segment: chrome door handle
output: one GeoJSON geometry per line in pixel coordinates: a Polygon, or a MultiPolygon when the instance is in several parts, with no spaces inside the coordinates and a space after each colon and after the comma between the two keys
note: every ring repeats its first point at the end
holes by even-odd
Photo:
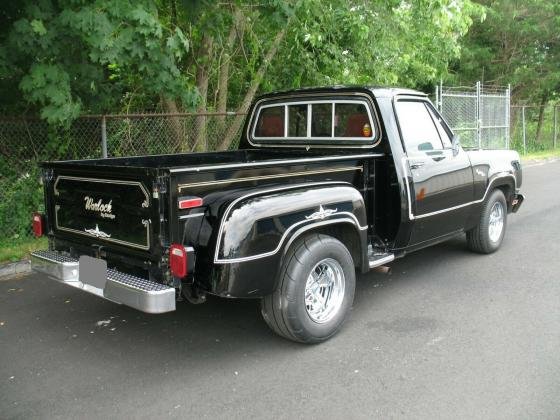
{"type": "Polygon", "coordinates": [[[416,161],[418,162],[410,162],[410,169],[418,169],[425,165],[425,162],[421,161],[416,161]]]}

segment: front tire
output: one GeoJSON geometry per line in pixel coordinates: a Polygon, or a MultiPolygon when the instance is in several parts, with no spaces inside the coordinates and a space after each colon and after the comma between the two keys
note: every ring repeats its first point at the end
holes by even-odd
{"type": "Polygon", "coordinates": [[[296,242],[287,253],[279,273],[279,280],[277,288],[274,293],[262,299],[261,310],[264,319],[271,329],[281,336],[290,340],[305,343],[317,343],[327,340],[339,331],[352,305],[355,291],[355,270],[353,260],[347,248],[335,238],[319,234],[311,234],[296,242]]]}
{"type": "Polygon", "coordinates": [[[507,203],[503,192],[499,189],[495,189],[491,193],[489,197],[484,204],[481,214],[479,224],[474,228],[467,232],[467,242],[470,249],[475,252],[483,254],[489,254],[498,250],[503,240],[505,234],[507,222],[507,203]]]}

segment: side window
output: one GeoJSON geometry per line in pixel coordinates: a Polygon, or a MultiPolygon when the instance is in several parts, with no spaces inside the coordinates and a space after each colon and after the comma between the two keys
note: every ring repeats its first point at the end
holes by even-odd
{"type": "Polygon", "coordinates": [[[396,112],[406,149],[408,155],[416,155],[423,154],[438,150],[442,150],[443,146],[438,132],[430,114],[424,102],[420,101],[396,101],[396,112]]]}
{"type": "Polygon", "coordinates": [[[255,128],[255,136],[262,137],[284,137],[285,107],[283,106],[274,106],[270,107],[262,108],[255,128]]]}
{"type": "Polygon", "coordinates": [[[432,117],[438,131],[440,137],[445,148],[452,148],[452,140],[447,130],[444,128],[442,118],[431,106],[428,106],[428,109],[432,117]]]}

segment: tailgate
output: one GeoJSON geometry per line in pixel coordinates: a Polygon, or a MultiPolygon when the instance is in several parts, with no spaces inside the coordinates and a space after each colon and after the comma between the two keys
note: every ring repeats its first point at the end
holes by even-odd
{"type": "Polygon", "coordinates": [[[135,168],[112,168],[103,170],[98,167],[96,171],[82,164],[83,169],[69,171],[53,168],[47,188],[47,198],[49,210],[49,223],[56,236],[77,239],[92,245],[96,244],[108,246],[113,245],[147,251],[151,249],[154,243],[153,239],[160,233],[158,203],[151,194],[157,175],[148,171],[139,171],[135,168]]]}

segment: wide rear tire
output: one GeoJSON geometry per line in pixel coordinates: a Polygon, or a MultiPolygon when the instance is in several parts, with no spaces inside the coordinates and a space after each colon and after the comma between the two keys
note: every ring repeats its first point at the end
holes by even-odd
{"type": "Polygon", "coordinates": [[[498,250],[502,243],[505,234],[507,222],[507,203],[503,192],[499,189],[495,189],[490,194],[483,206],[478,226],[467,232],[467,240],[468,246],[472,251],[483,254],[489,254],[498,250]]]}
{"type": "Polygon", "coordinates": [[[317,343],[327,340],[339,331],[352,305],[355,291],[355,270],[353,260],[347,248],[338,240],[329,236],[317,234],[311,234],[295,242],[287,253],[280,271],[277,289],[274,293],[262,299],[261,310],[264,319],[271,329],[279,335],[290,340],[305,343],[317,343]]]}

